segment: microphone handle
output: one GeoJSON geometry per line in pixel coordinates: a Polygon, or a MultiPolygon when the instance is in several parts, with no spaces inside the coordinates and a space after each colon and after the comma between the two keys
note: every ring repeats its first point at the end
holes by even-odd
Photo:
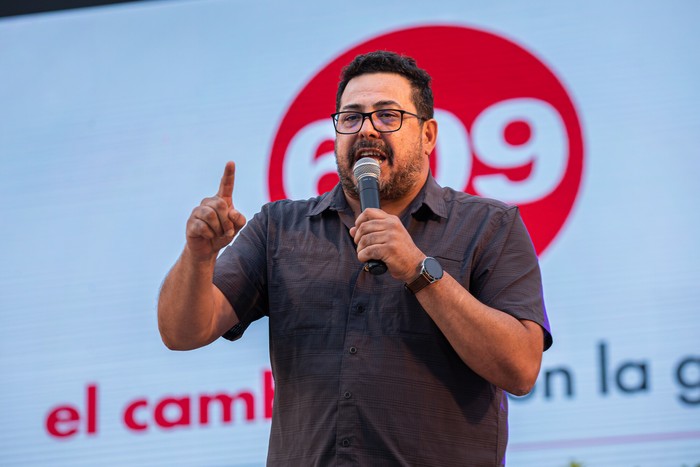
{"type": "Polygon", "coordinates": [[[380,208],[379,194],[378,183],[377,179],[371,176],[364,176],[358,180],[358,190],[360,199],[361,209],[363,211],[368,208],[380,208]]]}
{"type": "MultiPolygon", "coordinates": [[[[380,208],[378,183],[377,179],[371,176],[360,177],[358,181],[358,192],[360,198],[361,210],[363,211],[367,208],[380,208]]],[[[387,270],[386,264],[380,260],[370,260],[365,263],[364,269],[374,275],[379,275],[384,274],[387,270]]]]}
{"type": "Polygon", "coordinates": [[[380,260],[376,260],[372,259],[365,263],[364,269],[369,272],[373,275],[379,275],[383,274],[387,271],[387,267],[385,263],[380,260]]]}

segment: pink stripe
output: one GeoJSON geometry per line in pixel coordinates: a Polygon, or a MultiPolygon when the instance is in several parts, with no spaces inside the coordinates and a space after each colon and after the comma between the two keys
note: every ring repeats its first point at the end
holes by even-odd
{"type": "Polygon", "coordinates": [[[625,435],[594,438],[587,438],[536,442],[516,443],[510,444],[508,449],[511,451],[528,451],[578,447],[585,447],[626,444],[679,440],[686,439],[695,439],[700,438],[700,431],[691,431],[689,432],[661,433],[657,433],[634,435],[625,435]]]}

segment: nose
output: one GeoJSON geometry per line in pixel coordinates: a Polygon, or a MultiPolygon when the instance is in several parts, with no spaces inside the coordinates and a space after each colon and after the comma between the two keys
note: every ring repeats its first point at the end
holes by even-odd
{"type": "Polygon", "coordinates": [[[359,132],[358,132],[361,137],[366,138],[379,138],[379,132],[375,128],[371,120],[371,116],[363,116],[363,118],[359,132]]]}

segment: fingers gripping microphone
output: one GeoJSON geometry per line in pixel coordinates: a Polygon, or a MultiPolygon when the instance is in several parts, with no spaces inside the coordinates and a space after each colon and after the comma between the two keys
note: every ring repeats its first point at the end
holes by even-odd
{"type": "MultiPolygon", "coordinates": [[[[361,210],[363,211],[367,208],[380,208],[378,179],[380,174],[380,168],[379,164],[375,159],[368,157],[364,157],[357,161],[353,169],[353,173],[357,181],[357,191],[360,198],[361,210]]],[[[365,264],[364,269],[375,275],[381,275],[387,271],[387,267],[385,263],[379,260],[370,260],[365,264]]]]}

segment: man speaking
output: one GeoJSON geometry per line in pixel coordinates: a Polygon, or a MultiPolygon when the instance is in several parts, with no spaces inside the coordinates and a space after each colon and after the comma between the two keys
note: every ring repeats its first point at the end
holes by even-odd
{"type": "Polygon", "coordinates": [[[491,466],[504,464],[508,430],[506,392],[521,395],[530,391],[538,374],[543,352],[552,342],[542,294],[540,271],[534,249],[516,207],[439,186],[430,174],[429,159],[438,135],[429,75],[410,58],[382,51],[358,56],[343,70],[332,117],[336,132],[335,149],[340,185],[313,200],[269,202],[248,222],[233,204],[235,164],[227,162],[217,195],[204,199],[187,220],[185,250],[164,281],[158,304],[159,327],[163,341],[170,349],[185,350],[205,346],[220,337],[237,340],[253,321],[269,316],[271,367],[276,383],[267,465],[372,465],[491,466]],[[354,168],[374,165],[380,208],[361,204],[354,168]],[[240,232],[236,240],[217,258],[218,252],[240,232]]]}

